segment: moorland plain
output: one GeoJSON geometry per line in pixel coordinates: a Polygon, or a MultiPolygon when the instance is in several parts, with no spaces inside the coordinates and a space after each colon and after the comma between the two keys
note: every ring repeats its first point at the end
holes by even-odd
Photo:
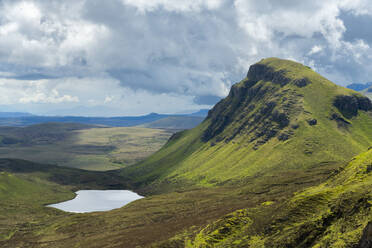
{"type": "Polygon", "coordinates": [[[104,127],[82,124],[60,123],[47,123],[23,127],[0,127],[0,135],[1,139],[0,152],[0,158],[11,158],[22,159],[37,162],[90,170],[104,170],[117,169],[140,161],[159,149],[165,143],[172,133],[172,131],[137,127],[104,127]]]}

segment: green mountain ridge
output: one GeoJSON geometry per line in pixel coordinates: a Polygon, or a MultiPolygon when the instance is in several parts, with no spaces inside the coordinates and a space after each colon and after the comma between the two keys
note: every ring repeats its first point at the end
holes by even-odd
{"type": "Polygon", "coordinates": [[[207,118],[196,128],[175,134],[163,148],[143,162],[123,170],[122,175],[132,181],[134,186],[150,192],[161,192],[198,187],[208,187],[222,185],[239,185],[258,179],[276,178],[278,174],[289,172],[294,173],[328,164],[343,165],[351,158],[368,148],[372,143],[372,105],[369,99],[351,90],[335,85],[309,68],[293,61],[269,58],[251,66],[246,78],[232,87],[228,96],[217,104],[209,113],[207,118]]]}

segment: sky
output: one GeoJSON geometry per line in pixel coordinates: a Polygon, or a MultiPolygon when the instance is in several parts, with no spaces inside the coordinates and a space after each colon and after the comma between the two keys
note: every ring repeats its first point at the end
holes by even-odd
{"type": "Polygon", "coordinates": [[[45,115],[75,115],[98,116],[140,115],[152,112],[163,113],[182,113],[210,107],[228,94],[231,85],[244,78],[250,65],[266,57],[276,57],[295,60],[309,66],[332,81],[343,86],[353,82],[372,82],[372,30],[372,6],[368,0],[203,0],[46,0],[0,0],[0,111],[19,111],[45,115]]]}

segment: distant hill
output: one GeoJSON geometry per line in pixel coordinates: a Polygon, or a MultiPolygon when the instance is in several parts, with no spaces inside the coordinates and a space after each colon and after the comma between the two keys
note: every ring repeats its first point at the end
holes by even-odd
{"type": "Polygon", "coordinates": [[[368,88],[363,90],[362,93],[368,97],[372,100],[372,86],[368,88]]]}
{"type": "Polygon", "coordinates": [[[372,99],[372,82],[368,82],[366,83],[354,83],[347,86],[347,88],[352,89],[356,91],[358,91],[365,95],[371,99],[372,99]]]}
{"type": "Polygon", "coordinates": [[[207,117],[209,110],[210,109],[202,109],[194,113],[189,114],[190,116],[194,116],[207,117]]]}
{"type": "MultiPolygon", "coordinates": [[[[40,116],[28,114],[20,113],[6,113],[0,114],[0,126],[27,126],[31,125],[51,122],[58,123],[76,123],[94,125],[102,125],[114,127],[126,127],[142,125],[144,124],[153,122],[162,119],[172,117],[171,120],[175,120],[178,118],[185,119],[190,119],[197,120],[197,118],[184,118],[189,116],[198,117],[206,117],[206,110],[202,110],[196,113],[179,115],[167,114],[162,114],[152,113],[147,115],[141,116],[134,116],[112,117],[100,117],[66,116],[40,116]]],[[[188,124],[185,124],[181,127],[175,128],[174,124],[171,124],[171,129],[185,129],[185,127],[190,128],[195,127],[190,120],[186,120],[188,124]]],[[[182,121],[178,121],[178,123],[182,124],[182,121]]],[[[199,124],[198,121],[194,123],[199,124]]],[[[166,128],[163,124],[161,125],[166,128]]],[[[163,122],[166,123],[167,121],[163,122]]]]}
{"type": "Polygon", "coordinates": [[[33,116],[33,115],[29,113],[19,112],[0,112],[0,118],[13,118],[24,117],[28,117],[33,116]]]}
{"type": "Polygon", "coordinates": [[[372,82],[368,82],[366,83],[353,83],[347,86],[347,88],[352,89],[356,91],[362,91],[372,86],[372,82]]]}
{"type": "Polygon", "coordinates": [[[74,131],[92,128],[97,128],[101,126],[76,123],[54,123],[50,122],[48,123],[44,123],[32,125],[24,127],[0,127],[0,147],[4,145],[9,145],[20,144],[27,145],[46,144],[50,144],[61,141],[67,138],[74,131]]]}
{"type": "Polygon", "coordinates": [[[196,115],[192,115],[188,116],[172,116],[164,118],[142,125],[143,127],[150,128],[162,129],[177,130],[181,130],[190,129],[195,127],[201,123],[204,119],[205,117],[200,116],[196,115]]]}
{"type": "Polygon", "coordinates": [[[141,125],[142,124],[164,118],[170,115],[164,115],[152,113],[144,116],[135,116],[113,117],[89,117],[67,116],[28,116],[12,117],[0,118],[0,126],[26,126],[31,125],[52,122],[59,123],[76,123],[98,125],[102,125],[120,127],[141,125]]]}

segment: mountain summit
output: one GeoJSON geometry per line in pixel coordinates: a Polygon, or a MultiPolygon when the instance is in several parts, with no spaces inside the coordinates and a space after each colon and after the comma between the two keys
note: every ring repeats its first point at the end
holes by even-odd
{"type": "Polygon", "coordinates": [[[203,135],[203,140],[223,141],[227,142],[240,136],[249,137],[249,143],[253,143],[255,150],[275,137],[281,142],[293,137],[298,128],[306,129],[315,131],[319,129],[311,126],[334,128],[334,124],[337,123],[338,128],[348,129],[351,124],[351,118],[358,115],[360,111],[372,111],[372,105],[369,99],[361,95],[348,92],[321,77],[309,68],[295,62],[270,58],[251,66],[246,79],[232,87],[229,96],[217,104],[208,117],[210,123],[203,135]]]}
{"type": "Polygon", "coordinates": [[[304,65],[288,60],[270,58],[264,59],[250,67],[246,78],[232,86],[229,95],[210,110],[204,122],[194,129],[175,134],[161,150],[143,162],[122,172],[130,176],[137,185],[156,185],[160,187],[170,185],[184,187],[188,185],[210,186],[242,183],[258,176],[274,177],[282,173],[301,171],[331,164],[343,163],[372,145],[372,103],[368,98],[351,90],[336,85],[304,65]]]}

